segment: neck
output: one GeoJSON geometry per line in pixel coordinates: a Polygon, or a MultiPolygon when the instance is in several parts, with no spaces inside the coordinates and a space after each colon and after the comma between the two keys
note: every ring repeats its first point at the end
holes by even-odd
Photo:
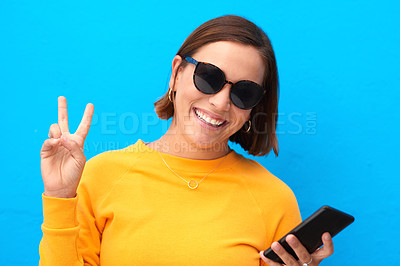
{"type": "Polygon", "coordinates": [[[210,144],[204,145],[200,145],[195,143],[189,142],[187,138],[183,137],[178,134],[175,134],[174,130],[170,127],[166,133],[159,139],[155,141],[148,144],[148,148],[149,147],[157,151],[175,156],[180,157],[191,159],[195,159],[208,160],[220,158],[226,155],[231,151],[228,145],[228,141],[221,143],[210,144]]]}

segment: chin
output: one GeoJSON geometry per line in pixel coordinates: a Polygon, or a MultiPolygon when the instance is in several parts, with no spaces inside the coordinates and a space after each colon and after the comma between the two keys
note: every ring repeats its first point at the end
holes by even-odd
{"type": "Polygon", "coordinates": [[[202,149],[219,149],[218,151],[216,150],[216,152],[223,150],[221,149],[225,150],[227,145],[228,140],[224,140],[219,138],[210,138],[210,136],[206,136],[202,135],[204,136],[195,136],[191,138],[190,139],[190,143],[191,143],[195,146],[202,149]]]}

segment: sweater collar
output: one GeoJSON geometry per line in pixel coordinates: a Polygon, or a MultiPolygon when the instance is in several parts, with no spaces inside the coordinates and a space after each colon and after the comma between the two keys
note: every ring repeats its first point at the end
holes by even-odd
{"type": "MultiPolygon", "coordinates": [[[[222,164],[215,171],[229,167],[236,163],[244,157],[232,150],[230,153],[223,157],[215,159],[208,160],[192,159],[180,157],[172,155],[165,153],[161,153],[164,159],[170,168],[174,170],[178,170],[182,172],[209,172],[220,164],[222,164]]],[[[143,141],[139,139],[132,147],[140,152],[147,153],[151,156],[155,163],[159,163],[164,164],[158,151],[155,150],[148,147],[143,141]]]]}

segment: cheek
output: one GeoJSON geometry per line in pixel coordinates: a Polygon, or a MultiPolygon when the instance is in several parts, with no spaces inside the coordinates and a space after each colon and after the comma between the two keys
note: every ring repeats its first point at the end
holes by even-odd
{"type": "Polygon", "coordinates": [[[237,110],[231,110],[233,111],[231,114],[231,122],[232,122],[229,128],[230,134],[232,134],[241,129],[246,122],[250,119],[250,116],[251,110],[242,110],[237,108],[237,110]]]}
{"type": "Polygon", "coordinates": [[[201,100],[205,99],[205,95],[198,90],[197,89],[194,84],[192,80],[181,80],[181,81],[176,88],[177,93],[176,91],[177,103],[178,103],[186,105],[192,103],[192,102],[201,100]]]}
{"type": "Polygon", "coordinates": [[[250,116],[251,110],[243,110],[236,108],[238,110],[235,110],[235,115],[236,119],[239,124],[243,124],[244,123],[250,119],[250,116]]]}
{"type": "Polygon", "coordinates": [[[181,90],[183,92],[196,90],[195,86],[194,88],[193,77],[193,70],[191,69],[186,68],[184,69],[178,73],[177,77],[176,77],[174,89],[177,91],[181,90]]]}

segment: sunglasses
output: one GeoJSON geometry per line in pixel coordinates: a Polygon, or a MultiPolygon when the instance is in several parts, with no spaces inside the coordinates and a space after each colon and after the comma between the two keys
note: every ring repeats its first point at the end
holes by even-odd
{"type": "Polygon", "coordinates": [[[239,108],[244,110],[253,108],[260,102],[266,92],[266,90],[256,83],[249,80],[242,80],[235,83],[226,80],[224,72],[219,68],[212,64],[204,62],[199,62],[191,57],[186,57],[185,60],[190,63],[194,64],[196,67],[193,76],[195,87],[204,94],[217,94],[227,83],[232,85],[230,92],[230,99],[233,104],[239,108]]]}

